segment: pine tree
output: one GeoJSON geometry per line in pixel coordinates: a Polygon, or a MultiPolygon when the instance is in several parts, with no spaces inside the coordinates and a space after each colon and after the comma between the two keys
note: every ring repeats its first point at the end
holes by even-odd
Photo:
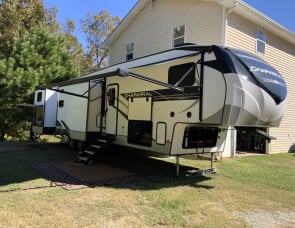
{"type": "Polygon", "coordinates": [[[69,79],[75,76],[79,75],[79,71],[66,47],[65,36],[63,35],[54,35],[49,32],[46,26],[40,24],[28,32],[21,36],[17,35],[14,39],[11,56],[7,58],[0,60],[0,92],[4,95],[0,97],[0,108],[6,112],[0,112],[0,141],[4,139],[4,134],[12,134],[16,132],[14,127],[26,118],[20,114],[17,118],[15,115],[19,110],[16,105],[28,101],[31,97],[37,86],[41,85],[45,85],[53,81],[69,79]],[[9,112],[12,116],[12,112],[15,119],[11,119],[9,112]]]}

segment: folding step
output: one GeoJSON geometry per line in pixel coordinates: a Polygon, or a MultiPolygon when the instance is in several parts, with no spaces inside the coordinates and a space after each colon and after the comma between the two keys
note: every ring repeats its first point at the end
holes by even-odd
{"type": "Polygon", "coordinates": [[[87,148],[92,147],[98,149],[102,148],[101,147],[100,145],[91,145],[87,148]]]}
{"type": "Polygon", "coordinates": [[[105,139],[97,139],[97,142],[104,144],[106,144],[108,141],[105,139]]]}
{"type": "Polygon", "coordinates": [[[78,160],[79,162],[83,162],[88,164],[92,164],[93,162],[94,157],[97,152],[103,148],[103,147],[107,142],[107,140],[103,139],[99,139],[97,140],[98,144],[94,144],[90,145],[78,156],[78,160]]]}
{"type": "Polygon", "coordinates": [[[90,160],[92,156],[79,156],[78,159],[79,162],[86,162],[87,164],[88,160],[90,160]]]}
{"type": "Polygon", "coordinates": [[[90,154],[89,155],[93,156],[96,152],[97,151],[86,150],[82,153],[90,154]]]}

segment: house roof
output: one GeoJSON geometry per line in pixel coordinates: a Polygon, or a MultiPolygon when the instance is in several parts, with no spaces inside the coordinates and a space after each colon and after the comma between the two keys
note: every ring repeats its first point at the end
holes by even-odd
{"type": "MultiPolygon", "coordinates": [[[[241,0],[205,0],[203,1],[213,2],[217,3],[228,9],[233,11],[238,14],[244,17],[265,29],[265,30],[270,31],[274,33],[283,39],[289,42],[295,46],[295,33],[292,32],[272,19],[241,0]]],[[[104,43],[104,46],[109,47],[113,44],[120,35],[122,33],[123,33],[136,17],[151,0],[139,0],[135,5],[129,12],[117,27],[104,43]]]]}

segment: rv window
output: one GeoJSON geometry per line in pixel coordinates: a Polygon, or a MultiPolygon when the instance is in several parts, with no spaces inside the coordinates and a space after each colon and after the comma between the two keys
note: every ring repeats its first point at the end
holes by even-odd
{"type": "Polygon", "coordinates": [[[42,99],[43,95],[42,97],[43,93],[44,92],[38,92],[37,95],[37,102],[42,102],[42,99]]]}
{"type": "Polygon", "coordinates": [[[192,86],[195,82],[195,66],[193,62],[192,62],[190,63],[189,63],[173,66],[169,68],[168,75],[168,83],[175,85],[179,80],[181,80],[184,75],[187,74],[187,75],[182,81],[179,85],[180,86],[192,86]]]}
{"type": "Polygon", "coordinates": [[[259,86],[269,93],[276,102],[278,104],[284,100],[287,95],[287,91],[286,84],[283,78],[278,71],[271,66],[263,60],[252,54],[235,49],[229,48],[229,49],[240,61],[253,76],[256,81],[258,82],[259,86]]]}
{"type": "Polygon", "coordinates": [[[218,128],[210,127],[187,127],[184,132],[183,143],[182,147],[187,149],[190,148],[205,148],[212,147],[216,146],[218,135],[218,128]]]}
{"type": "Polygon", "coordinates": [[[59,108],[64,107],[64,100],[60,100],[59,103],[59,107],[61,107],[59,108]]]}

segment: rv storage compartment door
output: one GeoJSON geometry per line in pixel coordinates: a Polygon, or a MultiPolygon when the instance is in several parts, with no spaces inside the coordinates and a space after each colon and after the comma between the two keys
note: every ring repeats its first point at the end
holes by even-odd
{"type": "Polygon", "coordinates": [[[133,120],[129,120],[128,125],[128,143],[133,144],[144,146],[148,146],[148,147],[152,146],[152,121],[133,120]]]}

